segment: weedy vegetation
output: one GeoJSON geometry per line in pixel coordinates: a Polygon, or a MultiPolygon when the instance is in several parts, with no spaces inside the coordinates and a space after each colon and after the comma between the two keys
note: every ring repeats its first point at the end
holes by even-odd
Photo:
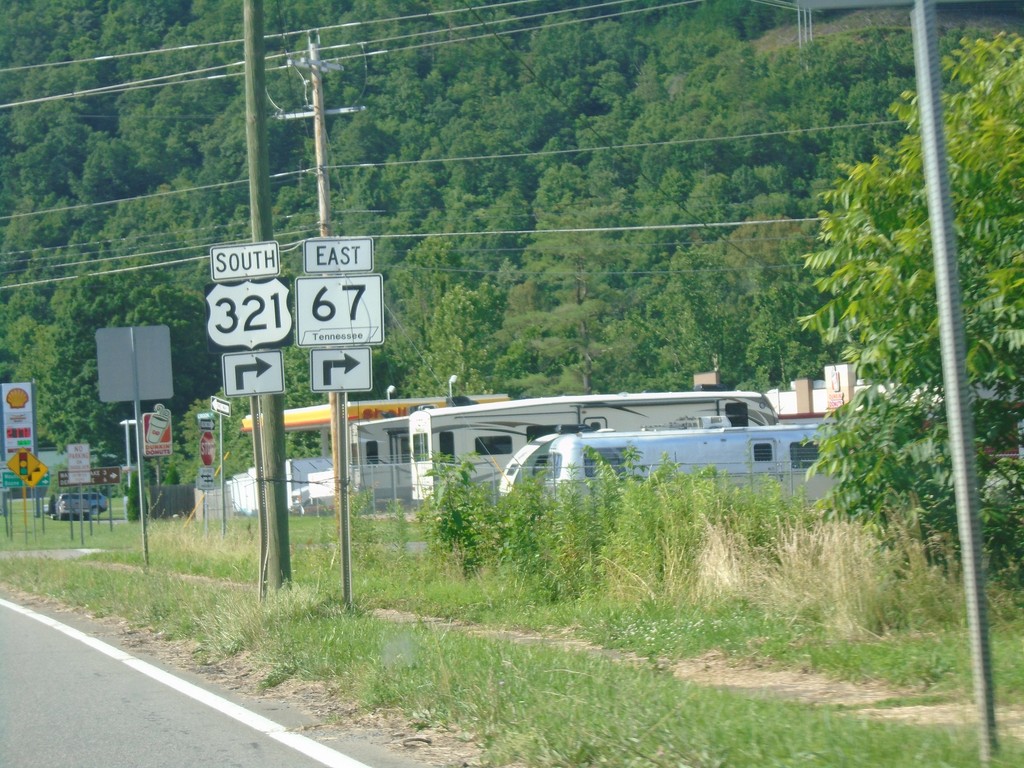
{"type": "MultiPolygon", "coordinates": [[[[365,710],[390,709],[423,726],[454,728],[482,744],[485,764],[660,766],[975,766],[978,757],[974,728],[901,724],[869,718],[842,704],[814,705],[688,683],[671,674],[672,663],[714,656],[735,664],[812,672],[838,680],[889,685],[894,697],[880,705],[969,701],[972,683],[960,580],[948,542],[926,541],[911,525],[883,529],[835,518],[770,485],[735,488],[713,473],[682,475],[664,471],[642,480],[603,473],[590,484],[553,493],[529,484],[496,502],[455,466],[439,467],[435,495],[414,516],[397,507],[376,516],[358,499],[352,526],[354,609],[343,607],[336,521],[328,517],[290,519],[293,583],[260,602],[256,585],[258,526],[253,519],[232,520],[226,537],[190,521],[154,521],[150,530],[151,567],[143,570],[138,525],[97,526],[87,546],[100,551],[72,560],[31,557],[0,557],[0,582],[191,641],[199,662],[246,654],[268,688],[289,679],[320,680],[365,710]],[[515,631],[547,636],[552,642],[513,642],[515,631]],[[567,640],[582,641],[606,653],[587,651],[567,640]],[[399,611],[406,621],[386,620],[399,611]]],[[[1019,592],[995,578],[990,585],[994,674],[1000,707],[1024,704],[1024,671],[1019,592]]],[[[46,541],[27,540],[18,527],[0,546],[2,552],[45,548],[68,531],[47,527],[46,541]]],[[[1022,765],[1024,747],[1004,737],[995,765],[1022,765]]]]}

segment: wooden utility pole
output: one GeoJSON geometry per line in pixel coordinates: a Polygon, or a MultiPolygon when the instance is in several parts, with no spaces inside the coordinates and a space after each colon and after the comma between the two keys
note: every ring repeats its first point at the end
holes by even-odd
{"type": "MultiPolygon", "coordinates": [[[[284,423],[284,404],[282,394],[252,396],[254,455],[256,459],[260,526],[260,596],[265,597],[269,586],[278,590],[291,580],[285,462],[284,423]]],[[[252,235],[254,243],[273,240],[269,177],[269,155],[266,120],[264,18],[262,0],[244,0],[244,40],[246,128],[252,235]]]]}
{"type": "MultiPolygon", "coordinates": [[[[332,459],[335,477],[334,498],[338,515],[341,575],[344,602],[347,607],[352,607],[351,548],[348,468],[349,464],[348,445],[348,393],[330,392],[332,459]]],[[[327,169],[327,142],[325,116],[328,112],[324,106],[322,79],[322,72],[329,69],[340,69],[340,66],[322,62],[319,55],[319,39],[310,32],[309,49],[309,60],[291,63],[309,67],[312,95],[312,112],[290,113],[283,117],[313,117],[316,158],[319,222],[319,233],[321,237],[331,236],[330,197],[327,169]]],[[[359,107],[329,110],[333,114],[338,114],[359,111],[359,107]]]]}

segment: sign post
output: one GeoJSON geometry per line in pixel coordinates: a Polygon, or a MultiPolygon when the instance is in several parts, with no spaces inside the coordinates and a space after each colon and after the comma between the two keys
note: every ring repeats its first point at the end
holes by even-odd
{"type": "Polygon", "coordinates": [[[141,399],[154,400],[174,397],[171,371],[170,335],[168,326],[106,328],[97,330],[96,335],[100,398],[102,402],[133,401],[135,415],[137,462],[139,474],[139,508],[143,539],[144,565],[149,566],[143,455],[143,421],[141,413],[141,399]],[[131,378],[124,375],[124,370],[131,370],[131,378]]]}
{"type": "MultiPolygon", "coordinates": [[[[223,390],[227,396],[250,396],[254,419],[263,424],[261,396],[282,394],[284,390],[283,353],[278,348],[291,343],[293,322],[289,306],[289,287],[279,279],[281,263],[277,241],[269,241],[241,245],[217,246],[210,248],[211,276],[215,283],[206,293],[208,316],[208,344],[210,351],[222,352],[223,390]]],[[[262,430],[253,433],[258,487],[264,489],[265,466],[262,450],[257,446],[263,441],[262,430]]],[[[200,469],[196,482],[213,487],[212,466],[200,469]]],[[[222,509],[222,535],[226,535],[226,504],[222,471],[221,489],[222,509]]],[[[261,520],[267,512],[266,495],[260,492],[258,502],[261,520]]],[[[221,400],[212,398],[212,409],[225,416],[221,400]]],[[[223,446],[220,465],[223,471],[223,446]]]]}
{"type": "MultiPolygon", "coordinates": [[[[2,395],[2,408],[0,416],[4,434],[4,452],[0,456],[4,462],[23,450],[36,452],[36,440],[34,394],[34,383],[4,383],[0,388],[2,395]]],[[[23,481],[12,472],[3,471],[3,487],[25,487],[23,481]]],[[[5,515],[4,518],[9,537],[13,538],[13,519],[5,515]]],[[[49,484],[49,477],[47,474],[38,484],[44,486],[49,484]]]]}
{"type": "Polygon", "coordinates": [[[7,462],[8,468],[21,480],[25,536],[27,545],[28,539],[27,487],[36,487],[42,479],[48,475],[48,468],[32,452],[23,449],[15,453],[7,462]]]}
{"type": "Polygon", "coordinates": [[[200,465],[197,472],[196,488],[204,492],[203,497],[203,517],[204,533],[208,535],[209,531],[209,512],[207,495],[205,491],[214,490],[214,470],[213,465],[216,447],[213,432],[213,413],[204,412],[197,415],[200,433],[199,438],[199,447],[200,465]]]}
{"type": "MultiPolygon", "coordinates": [[[[68,467],[69,485],[78,486],[79,500],[80,541],[84,547],[84,515],[83,501],[81,497],[81,486],[87,483],[89,479],[89,469],[91,465],[90,446],[86,443],[79,443],[66,446],[68,467]]],[[[71,537],[73,540],[73,515],[69,513],[69,523],[71,530],[71,537]]],[[[92,524],[90,516],[90,535],[92,535],[92,524]]]]}
{"type": "Polygon", "coordinates": [[[806,9],[835,9],[886,6],[912,6],[911,21],[924,177],[931,239],[945,405],[957,517],[971,651],[975,701],[978,710],[980,762],[987,766],[998,749],[982,545],[981,507],[976,468],[974,416],[971,407],[973,392],[967,373],[965,325],[956,249],[956,236],[941,93],[941,68],[935,5],[946,0],[797,0],[797,5],[806,9]]]}
{"type": "MultiPolygon", "coordinates": [[[[303,247],[305,273],[310,276],[296,279],[296,345],[315,348],[310,350],[310,378],[312,391],[328,391],[332,409],[332,455],[335,471],[335,494],[339,509],[339,537],[341,552],[343,590],[346,605],[351,606],[351,557],[348,482],[349,461],[348,448],[348,392],[372,390],[372,351],[367,345],[383,344],[384,338],[383,309],[383,275],[373,273],[373,240],[369,238],[335,238],[326,236],[305,241],[303,247]],[[336,398],[341,395],[341,408],[336,398]]],[[[324,217],[320,234],[327,235],[329,228],[324,217]]],[[[321,211],[326,216],[324,195],[321,189],[321,211]]],[[[318,158],[323,153],[318,144],[318,158]]]]}
{"type": "Polygon", "coordinates": [[[222,538],[226,536],[227,504],[225,484],[223,434],[223,416],[231,416],[231,402],[212,395],[211,400],[211,409],[218,414],[219,463],[217,471],[220,475],[222,532],[222,538]]]}

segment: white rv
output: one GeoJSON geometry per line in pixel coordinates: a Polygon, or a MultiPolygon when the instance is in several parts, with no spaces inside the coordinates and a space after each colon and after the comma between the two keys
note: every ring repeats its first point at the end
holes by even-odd
{"type": "Polygon", "coordinates": [[[374,507],[382,506],[390,502],[412,502],[411,459],[408,415],[398,417],[361,421],[350,425],[350,446],[351,482],[356,490],[372,493],[374,507]]]}
{"type": "Polygon", "coordinates": [[[601,431],[549,436],[531,443],[515,455],[506,468],[502,480],[502,490],[507,493],[513,485],[538,476],[550,485],[596,478],[600,462],[606,462],[617,472],[645,476],[664,464],[672,464],[679,472],[690,472],[709,466],[726,473],[731,482],[755,484],[768,477],[776,480],[790,493],[804,493],[808,499],[821,498],[832,484],[831,478],[819,475],[807,478],[807,470],[817,458],[816,425],[718,427],[675,430],[641,431],[601,431]]]}
{"type": "Polygon", "coordinates": [[[679,392],[542,397],[487,404],[418,410],[408,416],[412,454],[411,467],[412,495],[414,500],[422,500],[432,492],[434,461],[472,462],[474,481],[493,484],[496,490],[504,467],[515,452],[534,439],[556,432],[581,428],[629,430],[686,428],[699,425],[700,419],[717,418],[723,423],[735,426],[778,424],[777,414],[762,393],[745,391],[696,390],[679,392]]]}

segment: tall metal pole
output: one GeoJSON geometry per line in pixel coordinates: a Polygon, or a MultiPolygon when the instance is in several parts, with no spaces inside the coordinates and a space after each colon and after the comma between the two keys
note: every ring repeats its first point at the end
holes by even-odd
{"type": "MultiPolygon", "coordinates": [[[[264,499],[265,509],[261,508],[261,540],[265,542],[265,548],[261,546],[261,595],[270,587],[278,589],[291,580],[285,476],[284,407],[283,395],[259,395],[252,398],[254,425],[258,419],[262,426],[258,436],[254,428],[254,452],[260,459],[257,463],[258,498],[264,499]]],[[[252,234],[254,242],[271,241],[273,233],[269,178],[269,154],[266,119],[264,21],[262,0],[244,0],[244,36],[246,131],[252,234]]]]}
{"type": "MultiPolygon", "coordinates": [[[[348,467],[348,391],[341,393],[329,392],[329,401],[331,416],[332,460],[334,467],[335,485],[334,490],[335,504],[338,511],[340,558],[343,597],[346,607],[352,608],[351,548],[348,467]]],[[[327,144],[322,79],[322,64],[319,54],[319,38],[311,33],[309,43],[309,63],[311,75],[317,179],[320,236],[325,237],[331,234],[329,181],[327,173],[327,144]]]]}
{"type": "Polygon", "coordinates": [[[224,450],[223,414],[218,412],[219,442],[219,462],[220,484],[221,514],[221,530],[222,538],[226,538],[227,526],[227,511],[225,491],[224,450]]]}
{"type": "Polygon", "coordinates": [[[957,263],[950,188],[940,90],[940,72],[935,5],[934,0],[915,0],[912,21],[926,187],[933,251],[945,400],[954,483],[973,668],[974,691],[981,729],[980,758],[986,766],[997,748],[995,714],[981,545],[980,503],[975,462],[974,425],[966,366],[966,342],[957,263]]]}
{"type": "Polygon", "coordinates": [[[140,391],[138,377],[138,363],[136,343],[135,328],[131,326],[130,331],[131,358],[132,362],[135,422],[139,502],[139,511],[143,542],[144,566],[148,568],[149,562],[147,515],[145,492],[145,481],[143,455],[143,422],[141,410],[140,391]]]}

